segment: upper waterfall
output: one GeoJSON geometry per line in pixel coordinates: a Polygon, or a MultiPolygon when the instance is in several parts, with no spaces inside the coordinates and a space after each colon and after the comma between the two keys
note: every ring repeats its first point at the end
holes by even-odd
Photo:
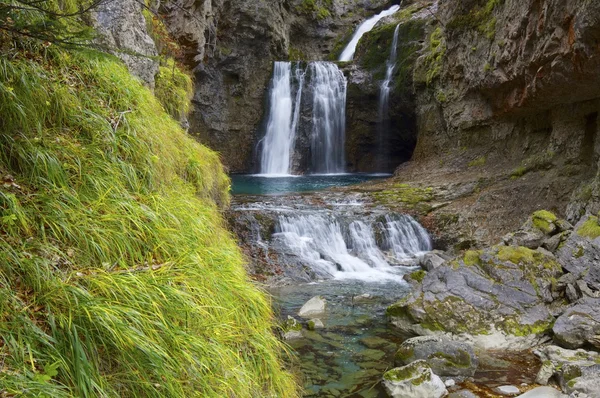
{"type": "Polygon", "coordinates": [[[291,159],[293,151],[303,86],[304,72],[297,67],[295,79],[297,83],[294,88],[292,76],[292,62],[275,62],[273,76],[270,91],[270,107],[265,137],[262,142],[261,167],[261,173],[271,175],[289,175],[291,171],[291,159]],[[295,90],[295,96],[292,95],[295,90]]]}
{"type": "Polygon", "coordinates": [[[302,63],[275,62],[272,81],[270,86],[269,107],[265,135],[260,144],[260,174],[275,176],[307,171],[314,173],[340,173],[344,171],[345,120],[346,92],[347,82],[343,73],[333,62],[309,62],[305,67],[302,63]],[[300,127],[305,131],[310,132],[309,142],[310,148],[296,148],[297,134],[300,127]],[[309,158],[305,170],[293,170],[294,155],[309,158]],[[307,154],[297,154],[303,149],[307,154]]]}
{"type": "Polygon", "coordinates": [[[313,95],[312,106],[312,123],[311,146],[312,160],[311,171],[317,173],[340,173],[344,171],[345,148],[345,117],[347,81],[343,73],[335,64],[326,62],[311,62],[310,67],[310,89],[313,95]]]}
{"type": "Polygon", "coordinates": [[[372,30],[377,23],[382,19],[395,13],[400,9],[400,5],[395,5],[387,9],[363,22],[357,29],[354,34],[352,38],[339,57],[339,61],[347,62],[352,60],[358,44],[363,35],[372,30]]]}

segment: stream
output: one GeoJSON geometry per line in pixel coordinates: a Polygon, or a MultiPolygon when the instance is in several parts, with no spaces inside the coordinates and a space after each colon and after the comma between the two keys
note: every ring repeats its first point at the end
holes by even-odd
{"type": "Polygon", "coordinates": [[[305,323],[297,314],[301,306],[312,297],[321,295],[327,302],[326,314],[320,317],[326,327],[310,331],[304,327],[301,338],[287,340],[297,355],[307,397],[387,397],[380,382],[382,374],[393,365],[394,354],[402,338],[386,320],[385,309],[408,293],[409,287],[402,276],[416,270],[415,259],[421,253],[431,249],[431,243],[426,231],[410,217],[367,206],[359,195],[322,191],[326,187],[348,185],[383,177],[386,175],[345,174],[332,175],[267,178],[259,176],[233,176],[234,196],[230,219],[239,235],[245,236],[243,244],[256,262],[266,261],[260,273],[268,274],[268,268],[284,269],[278,276],[276,272],[269,282],[276,314],[282,321],[291,316],[305,323]]]}

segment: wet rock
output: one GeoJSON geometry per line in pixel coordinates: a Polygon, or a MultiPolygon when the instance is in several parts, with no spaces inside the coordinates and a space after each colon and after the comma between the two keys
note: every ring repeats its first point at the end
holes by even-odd
{"type": "Polygon", "coordinates": [[[391,342],[387,340],[377,336],[369,336],[371,337],[366,337],[361,339],[360,342],[367,347],[372,349],[381,348],[387,346],[391,344],[391,342]]]}
{"type": "Polygon", "coordinates": [[[367,349],[365,350],[359,351],[356,355],[357,358],[360,358],[365,361],[378,361],[382,359],[385,355],[383,351],[375,349],[367,349]]]}
{"type": "Polygon", "coordinates": [[[395,357],[397,365],[405,365],[417,360],[425,360],[431,368],[433,372],[440,376],[473,376],[478,366],[478,360],[471,346],[463,342],[452,341],[433,336],[421,336],[406,340],[400,346],[395,357]]]}
{"type": "Polygon", "coordinates": [[[460,391],[453,392],[448,395],[448,398],[480,398],[472,392],[468,390],[458,390],[460,391]]]}
{"type": "Polygon", "coordinates": [[[507,396],[515,396],[519,394],[520,394],[520,390],[516,387],[511,385],[502,385],[504,386],[495,387],[493,391],[499,394],[507,396]]]}
{"type": "Polygon", "coordinates": [[[282,324],[283,336],[284,340],[291,340],[301,338],[303,337],[302,332],[302,326],[294,317],[288,316],[287,320],[282,324]]]}
{"type": "Polygon", "coordinates": [[[315,296],[308,301],[303,305],[299,311],[298,316],[305,318],[309,318],[315,315],[320,315],[324,313],[326,306],[326,302],[324,298],[320,296],[315,296]]]}
{"type": "Polygon", "coordinates": [[[445,386],[448,388],[454,387],[456,385],[456,381],[453,379],[449,379],[444,381],[445,386]]]}
{"type": "Polygon", "coordinates": [[[308,330],[311,330],[322,329],[325,327],[323,323],[320,319],[316,318],[313,318],[307,322],[307,326],[308,330]]]}
{"type": "Polygon", "coordinates": [[[358,304],[372,301],[376,298],[370,294],[366,293],[365,294],[357,295],[352,297],[352,303],[354,304],[358,304]]]}
{"type": "Polygon", "coordinates": [[[524,247],[498,246],[486,250],[466,252],[464,256],[427,273],[421,284],[416,286],[408,297],[389,307],[387,312],[390,322],[409,335],[424,335],[450,333],[461,336],[482,348],[499,348],[524,349],[532,347],[547,339],[554,320],[549,307],[553,300],[553,282],[562,275],[562,268],[554,258],[524,247]]]}
{"type": "Polygon", "coordinates": [[[448,394],[444,383],[431,369],[425,361],[416,361],[408,365],[390,370],[383,375],[383,383],[390,397],[395,398],[439,398],[448,394]]]}
{"type": "Polygon", "coordinates": [[[567,398],[562,393],[554,388],[550,387],[542,386],[544,387],[538,387],[518,396],[517,398],[567,398]]]}
{"type": "Polygon", "coordinates": [[[600,349],[600,299],[584,298],[580,303],[566,310],[556,321],[553,328],[555,339],[559,344],[567,348],[578,348],[588,344],[594,345],[600,349]]]}

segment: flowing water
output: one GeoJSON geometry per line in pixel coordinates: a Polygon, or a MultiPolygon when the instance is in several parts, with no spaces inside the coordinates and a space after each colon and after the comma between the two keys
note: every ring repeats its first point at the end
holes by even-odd
{"type": "Polygon", "coordinates": [[[390,8],[368,19],[361,24],[357,29],[351,39],[349,43],[345,48],[339,57],[339,61],[347,62],[352,60],[358,44],[363,35],[371,31],[380,20],[386,17],[394,14],[400,9],[400,5],[395,5],[390,8]]]}
{"type": "MultiPolygon", "coordinates": [[[[305,397],[327,397],[350,396],[375,398],[386,396],[380,382],[382,374],[393,365],[393,355],[403,337],[386,321],[385,309],[408,293],[409,288],[402,276],[415,270],[416,257],[431,249],[431,242],[426,230],[408,215],[396,214],[370,206],[360,194],[341,192],[314,192],[309,194],[235,196],[230,221],[240,237],[242,246],[255,262],[265,263],[263,272],[269,273],[270,266],[279,271],[278,284],[269,289],[273,296],[275,309],[282,320],[290,316],[300,319],[297,314],[301,306],[313,296],[320,295],[328,302],[326,314],[320,317],[326,327],[315,331],[303,330],[302,337],[288,341],[298,356],[298,364],[304,379],[305,397]]],[[[361,176],[312,176],[292,178],[300,187],[302,178],[314,182],[314,178],[340,179],[365,178],[361,176]]],[[[277,178],[262,178],[269,181],[282,180],[277,178]]],[[[245,176],[253,181],[261,178],[245,176]]]]}
{"type": "Polygon", "coordinates": [[[304,73],[296,66],[295,82],[292,78],[292,62],[275,62],[270,91],[270,107],[265,137],[262,142],[261,167],[261,173],[272,175],[289,175],[291,171],[291,158],[293,153],[302,92],[304,73]]]}
{"type": "Polygon", "coordinates": [[[305,67],[302,63],[275,62],[269,97],[269,108],[265,134],[260,143],[260,175],[279,176],[291,175],[294,171],[299,172],[309,171],[313,173],[340,173],[344,172],[345,121],[346,93],[347,81],[341,70],[333,62],[309,62],[305,67]],[[302,123],[310,123],[310,148],[298,148],[296,144],[298,130],[302,123]],[[293,170],[293,156],[303,157],[303,151],[310,151],[310,163],[307,170],[293,170]],[[309,98],[303,98],[304,93],[309,98]]]}

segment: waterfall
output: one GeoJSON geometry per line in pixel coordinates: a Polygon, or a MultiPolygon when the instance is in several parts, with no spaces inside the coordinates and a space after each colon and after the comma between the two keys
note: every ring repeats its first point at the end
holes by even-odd
{"type": "Polygon", "coordinates": [[[392,44],[390,51],[390,55],[386,63],[386,73],[385,78],[380,87],[379,110],[379,114],[380,122],[383,122],[384,119],[388,117],[389,105],[389,101],[390,85],[392,78],[396,65],[397,50],[399,29],[400,25],[398,24],[395,29],[392,44]]]}
{"type": "Polygon", "coordinates": [[[379,108],[378,115],[378,151],[379,155],[377,161],[379,169],[385,170],[388,159],[389,151],[385,141],[385,136],[389,131],[390,127],[389,110],[389,105],[390,85],[396,65],[398,39],[400,23],[395,28],[389,57],[386,63],[386,75],[380,86],[379,108]]]}
{"type": "Polygon", "coordinates": [[[339,57],[339,61],[347,62],[352,60],[358,44],[363,35],[368,32],[372,30],[377,23],[382,19],[395,13],[400,9],[400,5],[395,5],[388,9],[387,9],[365,21],[358,27],[350,41],[339,57]]]}
{"type": "Polygon", "coordinates": [[[345,147],[345,117],[347,81],[343,73],[335,64],[327,62],[312,62],[309,66],[311,75],[310,86],[313,95],[312,108],[312,125],[311,144],[312,164],[311,171],[318,173],[340,173],[344,171],[345,147]]]}
{"type": "Polygon", "coordinates": [[[384,220],[379,222],[372,222],[357,220],[347,223],[343,219],[330,214],[317,214],[306,215],[280,215],[274,239],[278,240],[288,253],[292,254],[314,269],[319,274],[341,279],[385,280],[397,278],[398,267],[393,267],[389,261],[398,260],[413,257],[421,252],[431,250],[431,241],[426,231],[412,217],[404,215],[396,217],[386,216],[384,220]]]}
{"type": "Polygon", "coordinates": [[[310,150],[311,156],[310,171],[316,173],[340,173],[344,171],[345,156],[344,152],[345,138],[345,114],[347,81],[343,73],[333,62],[310,62],[305,70],[301,65],[288,62],[275,62],[273,76],[270,88],[270,104],[265,135],[260,144],[261,148],[260,170],[261,174],[275,176],[288,175],[292,173],[292,161],[296,150],[309,149],[295,147],[297,132],[302,119],[302,104],[307,102],[308,106],[305,112],[311,112],[304,119],[310,124],[310,150]],[[308,91],[309,97],[303,100],[303,91],[308,91]]]}
{"type": "Polygon", "coordinates": [[[275,62],[273,76],[270,91],[270,107],[265,137],[262,141],[261,162],[261,173],[271,175],[289,175],[291,171],[291,164],[298,121],[304,74],[300,68],[296,67],[295,79],[292,78],[292,62],[275,62]],[[294,89],[296,93],[293,98],[294,89]]]}

